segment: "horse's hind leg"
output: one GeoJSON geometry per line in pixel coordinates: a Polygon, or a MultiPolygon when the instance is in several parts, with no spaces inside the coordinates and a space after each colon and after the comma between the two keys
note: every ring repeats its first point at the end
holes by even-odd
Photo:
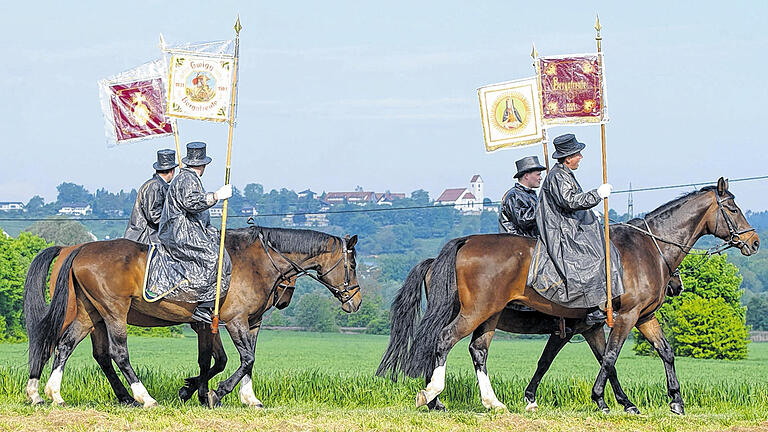
{"type": "Polygon", "coordinates": [[[654,347],[663,361],[665,369],[667,380],[668,395],[672,400],[669,405],[672,412],[680,415],[684,414],[684,405],[681,395],[679,382],[676,376],[674,364],[674,352],[665,337],[659,323],[655,317],[637,326],[638,329],[643,335],[654,347]]]}
{"type": "Polygon", "coordinates": [[[525,390],[526,411],[534,411],[538,409],[538,405],[536,401],[536,395],[537,389],[543,377],[550,367],[554,359],[560,351],[572,338],[572,333],[563,339],[558,335],[550,335],[550,336],[538,362],[535,373],[525,390]]]}
{"type": "MultiPolygon", "coordinates": [[[[584,332],[583,335],[596,358],[598,363],[602,363],[603,355],[606,345],[605,334],[602,325],[598,325],[584,332]]],[[[619,382],[615,369],[608,377],[614,392],[614,395],[618,403],[622,405],[627,413],[636,414],[640,414],[639,410],[631,401],[624,391],[619,382]]],[[[603,399],[602,404],[606,405],[603,399]]],[[[599,401],[597,405],[602,405],[599,401]]]]}
{"type": "Polygon", "coordinates": [[[473,361],[478,381],[482,403],[486,409],[499,410],[507,410],[506,406],[498,400],[492,387],[489,379],[486,364],[489,349],[501,312],[482,323],[473,333],[469,347],[469,351],[473,361]]]}
{"type": "Polygon", "coordinates": [[[156,400],[150,396],[145,387],[139,379],[130,363],[127,345],[127,331],[126,324],[127,311],[123,314],[121,318],[115,318],[118,312],[114,310],[113,315],[104,317],[109,339],[109,351],[112,358],[118,366],[131,388],[133,394],[133,398],[145,408],[157,406],[156,400]]]}
{"type": "Polygon", "coordinates": [[[446,359],[449,352],[457,342],[470,334],[481,322],[485,321],[488,317],[482,317],[482,321],[466,317],[460,312],[454,320],[443,329],[439,337],[436,349],[436,354],[435,367],[433,371],[429,382],[425,389],[416,394],[416,407],[420,407],[429,403],[443,391],[445,386],[446,359]]]}
{"type": "Polygon", "coordinates": [[[136,402],[120,380],[113,366],[109,351],[109,341],[107,331],[102,320],[94,324],[94,328],[91,333],[92,349],[93,356],[96,361],[107,378],[119,402],[126,405],[136,405],[136,402]]]}
{"type": "Polygon", "coordinates": [[[61,387],[61,383],[65,364],[77,345],[86,337],[91,327],[90,319],[86,322],[82,322],[79,315],[65,330],[58,342],[50,376],[46,384],[45,390],[45,394],[51,399],[53,404],[63,406],[65,403],[60,393],[61,387]]]}

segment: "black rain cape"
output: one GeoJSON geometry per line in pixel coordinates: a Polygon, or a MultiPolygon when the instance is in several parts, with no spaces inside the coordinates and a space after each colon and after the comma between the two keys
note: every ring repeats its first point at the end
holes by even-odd
{"type": "Polygon", "coordinates": [[[127,239],[146,244],[155,243],[159,243],[158,234],[158,228],[165,200],[165,196],[168,188],[168,183],[156,173],[152,177],[140,187],[132,210],[129,223],[124,236],[127,239]]]}
{"type": "MultiPolygon", "coordinates": [[[[175,300],[193,302],[214,301],[217,275],[220,233],[210,222],[209,208],[216,203],[213,193],[206,193],[199,176],[191,168],[182,168],[169,185],[163,210],[160,220],[158,236],[162,246],[150,265],[147,284],[147,289],[151,291],[154,298],[158,299],[172,293],[171,297],[175,300]]],[[[228,288],[232,267],[230,258],[225,248],[222,275],[222,298],[228,288]]]]}
{"type": "MultiPolygon", "coordinates": [[[[601,199],[595,190],[583,192],[572,171],[561,163],[557,163],[548,174],[542,184],[536,216],[536,221],[540,234],[530,265],[527,283],[548,300],[566,307],[575,308],[589,308],[606,304],[605,254],[604,250],[605,240],[603,227],[590,209],[599,204],[601,199]]],[[[611,244],[612,297],[617,297],[624,292],[622,277],[623,272],[618,250],[611,244]]]]}
{"type": "Polygon", "coordinates": [[[538,236],[538,229],[536,223],[536,211],[538,198],[534,190],[526,187],[517,182],[504,196],[499,215],[499,233],[507,233],[534,238],[538,236]]]}

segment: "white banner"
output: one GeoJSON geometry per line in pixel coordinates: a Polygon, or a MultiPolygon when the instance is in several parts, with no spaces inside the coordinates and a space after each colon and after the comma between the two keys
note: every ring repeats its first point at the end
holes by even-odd
{"type": "Polygon", "coordinates": [[[217,56],[195,55],[188,52],[171,52],[169,64],[169,74],[167,100],[167,115],[182,118],[223,122],[229,121],[231,116],[230,107],[234,61],[234,56],[217,56]]]}
{"type": "Polygon", "coordinates": [[[501,148],[520,147],[542,143],[545,139],[542,124],[540,100],[536,77],[532,77],[519,80],[486,86],[478,89],[486,152],[491,152],[501,148]]]}

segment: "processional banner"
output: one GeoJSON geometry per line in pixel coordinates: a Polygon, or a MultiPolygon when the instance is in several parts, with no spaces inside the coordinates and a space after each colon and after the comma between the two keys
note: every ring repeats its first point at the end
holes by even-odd
{"type": "Polygon", "coordinates": [[[233,77],[234,57],[232,41],[222,41],[167,49],[169,74],[167,96],[167,115],[182,118],[222,122],[229,121],[234,114],[230,110],[230,102],[233,89],[233,77]]]}
{"type": "Polygon", "coordinates": [[[603,62],[600,54],[583,54],[552,57],[542,57],[537,59],[537,70],[541,94],[544,127],[555,125],[566,124],[582,124],[599,123],[605,120],[605,100],[603,76],[603,62]]]}
{"type": "Polygon", "coordinates": [[[161,60],[156,60],[117,75],[99,81],[100,100],[105,120],[105,131],[110,145],[121,144],[138,140],[173,134],[173,126],[165,114],[164,82],[163,84],[164,67],[161,60]]]}
{"type": "Polygon", "coordinates": [[[478,89],[486,152],[490,152],[503,148],[517,148],[540,143],[545,139],[541,118],[540,101],[536,78],[532,77],[519,80],[485,86],[478,89]]]}

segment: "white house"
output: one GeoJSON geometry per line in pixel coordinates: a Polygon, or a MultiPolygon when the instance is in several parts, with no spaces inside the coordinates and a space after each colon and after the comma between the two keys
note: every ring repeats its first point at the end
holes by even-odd
{"type": "Polygon", "coordinates": [[[210,208],[209,209],[209,213],[210,217],[222,217],[223,213],[223,201],[219,201],[219,202],[210,208]]]}
{"type": "Polygon", "coordinates": [[[84,216],[92,213],[92,207],[88,204],[64,204],[58,212],[59,215],[84,216]]]}
{"type": "Polygon", "coordinates": [[[483,211],[484,186],[482,178],[476,174],[471,178],[469,188],[452,188],[444,190],[440,196],[435,200],[434,205],[454,205],[456,209],[466,213],[479,213],[483,211]]]}
{"type": "Polygon", "coordinates": [[[24,206],[22,202],[0,202],[0,211],[19,211],[24,209],[24,206]]]}

